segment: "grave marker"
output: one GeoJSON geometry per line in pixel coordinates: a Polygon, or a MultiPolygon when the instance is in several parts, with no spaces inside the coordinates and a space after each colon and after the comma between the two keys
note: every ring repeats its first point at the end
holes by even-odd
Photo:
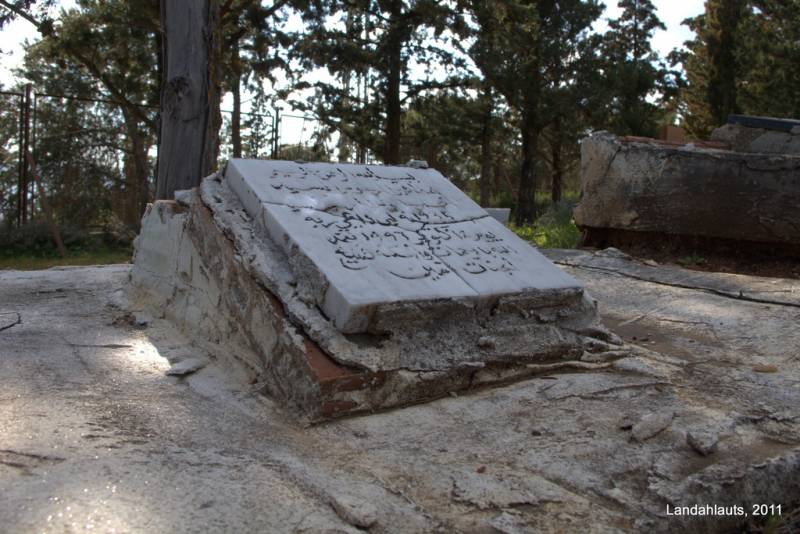
{"type": "Polygon", "coordinates": [[[581,289],[579,284],[548,261],[538,251],[504,227],[435,170],[420,168],[236,159],[229,162],[224,175],[248,212],[303,271],[315,281],[312,298],[339,330],[345,333],[367,332],[378,321],[384,323],[401,310],[397,303],[409,303],[431,309],[445,304],[448,299],[461,299],[481,306],[505,296],[519,295],[524,299],[538,299],[542,293],[564,292],[565,296],[581,289]]]}

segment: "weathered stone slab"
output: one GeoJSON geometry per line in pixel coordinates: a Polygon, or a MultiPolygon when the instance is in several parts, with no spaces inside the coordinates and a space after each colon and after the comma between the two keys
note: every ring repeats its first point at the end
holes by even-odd
{"type": "Polygon", "coordinates": [[[796,127],[800,126],[800,120],[781,118],[757,116],[741,115],[732,114],[728,118],[728,124],[735,124],[750,128],[755,128],[787,132],[791,132],[796,127]]]}
{"type": "Polygon", "coordinates": [[[625,141],[602,131],[583,140],[581,148],[583,197],[575,212],[575,223],[583,229],[613,229],[732,240],[792,244],[800,243],[800,156],[734,152],[726,150],[705,149],[689,145],[675,146],[639,141],[625,141]]]}
{"type": "Polygon", "coordinates": [[[492,217],[502,224],[507,224],[509,220],[510,216],[510,208],[484,208],[487,213],[492,217]]]}
{"type": "Polygon", "coordinates": [[[230,160],[224,175],[251,217],[264,227],[271,239],[285,251],[300,279],[306,280],[305,295],[319,307],[342,333],[369,332],[374,325],[390,322],[393,316],[405,314],[399,303],[413,303],[418,309],[429,310],[451,305],[453,298],[478,307],[490,306],[505,296],[534,302],[546,294],[549,301],[572,297],[581,285],[549,262],[546,258],[490,216],[434,169],[379,166],[248,160],[230,160]]]}
{"type": "Polygon", "coordinates": [[[790,129],[769,129],[765,127],[749,127],[737,123],[723,125],[712,132],[710,138],[715,141],[726,143],[731,150],[738,152],[748,152],[768,154],[787,154],[800,155],[800,125],[794,126],[790,129]]]}

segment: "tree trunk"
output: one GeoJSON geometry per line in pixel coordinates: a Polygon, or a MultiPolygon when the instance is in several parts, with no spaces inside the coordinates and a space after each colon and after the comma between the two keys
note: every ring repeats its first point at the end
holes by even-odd
{"type": "MultiPolygon", "coordinates": [[[[159,52],[157,55],[156,74],[160,96],[164,91],[165,80],[164,65],[164,51],[163,30],[155,32],[156,48],[159,52]]],[[[159,110],[159,114],[156,118],[156,148],[160,150],[161,144],[161,133],[162,121],[160,116],[161,110],[159,110]]],[[[152,175],[158,177],[159,159],[159,151],[157,150],[154,164],[155,166],[152,170],[152,175]]],[[[155,0],[159,2],[162,0],[155,0]]]]}
{"type": "Polygon", "coordinates": [[[522,164],[518,194],[515,223],[519,226],[533,223],[536,215],[535,197],[536,181],[536,158],[538,146],[538,130],[530,111],[523,116],[521,129],[522,139],[522,164]]]}
{"type": "Polygon", "coordinates": [[[551,198],[552,202],[556,203],[560,201],[562,197],[563,181],[563,169],[564,163],[562,159],[562,140],[561,121],[560,117],[556,117],[554,124],[554,134],[551,143],[551,163],[552,167],[551,198]]]}
{"type": "Polygon", "coordinates": [[[156,198],[172,199],[175,191],[197,186],[204,177],[212,172],[216,162],[219,145],[219,127],[221,120],[219,109],[220,95],[218,5],[217,0],[162,0],[161,6],[164,64],[164,81],[161,97],[161,125],[156,198]]]}
{"type": "Polygon", "coordinates": [[[712,19],[715,30],[708,42],[708,50],[712,62],[708,90],[708,98],[711,114],[714,121],[714,127],[725,124],[729,114],[738,112],[737,97],[737,80],[739,76],[739,62],[736,56],[736,42],[739,35],[738,29],[744,10],[745,3],[740,0],[722,0],[711,5],[709,15],[712,19]]]}
{"type": "Polygon", "coordinates": [[[231,129],[233,156],[235,158],[242,158],[241,128],[241,67],[239,55],[239,47],[238,40],[233,43],[231,54],[232,54],[232,73],[231,88],[233,96],[233,108],[231,122],[231,129]]]}
{"type": "Polygon", "coordinates": [[[402,71],[402,50],[401,23],[399,19],[401,15],[402,4],[401,0],[394,0],[391,5],[389,34],[387,38],[387,91],[386,95],[387,105],[387,113],[384,152],[383,156],[384,164],[400,164],[401,108],[400,91],[402,71]]]}
{"type": "Polygon", "coordinates": [[[124,162],[125,189],[126,197],[122,199],[123,212],[122,220],[126,226],[137,230],[142,216],[150,199],[149,169],[147,163],[147,157],[148,145],[145,134],[141,131],[138,120],[129,112],[123,109],[129,152],[126,156],[124,162]]]}
{"type": "Polygon", "coordinates": [[[480,196],[480,205],[483,207],[488,207],[491,200],[492,172],[492,141],[493,133],[492,129],[493,109],[493,101],[491,88],[487,87],[484,93],[485,105],[481,135],[481,153],[480,196]]]}

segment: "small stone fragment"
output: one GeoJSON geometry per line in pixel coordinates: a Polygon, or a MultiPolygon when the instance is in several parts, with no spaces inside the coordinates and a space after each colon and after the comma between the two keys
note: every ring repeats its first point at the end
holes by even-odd
{"type": "Polygon", "coordinates": [[[637,441],[644,441],[653,437],[669,427],[674,417],[674,412],[670,411],[665,411],[661,412],[655,412],[647,414],[632,426],[632,438],[637,441]]]}
{"type": "Polygon", "coordinates": [[[519,534],[530,531],[524,523],[522,519],[513,515],[508,511],[503,511],[503,512],[490,520],[489,520],[488,525],[492,530],[501,534],[519,534]]]}
{"type": "Polygon", "coordinates": [[[174,192],[174,198],[177,203],[184,206],[188,206],[190,205],[193,192],[192,190],[180,190],[174,192]]]}
{"type": "Polygon", "coordinates": [[[337,495],[331,499],[330,503],[337,515],[344,521],[356,527],[363,528],[369,528],[377,524],[378,512],[375,506],[365,500],[356,498],[348,495],[337,495]]]}
{"type": "Polygon", "coordinates": [[[716,451],[719,439],[718,433],[708,430],[695,430],[687,433],[686,440],[687,442],[695,451],[704,456],[711,454],[716,451]]]}
{"type": "Polygon", "coordinates": [[[666,373],[658,369],[650,362],[640,357],[625,357],[613,361],[612,366],[615,369],[622,372],[630,373],[657,378],[666,378],[666,373]]]}
{"type": "Polygon", "coordinates": [[[775,373],[779,371],[778,367],[774,365],[762,364],[758,364],[752,367],[752,371],[760,373],[775,373]]]}
{"type": "Polygon", "coordinates": [[[651,259],[647,259],[642,262],[645,265],[653,267],[657,267],[659,264],[655,261],[651,259]]]}
{"type": "Polygon", "coordinates": [[[166,373],[168,376],[184,376],[195,372],[203,368],[208,363],[204,360],[199,358],[188,358],[175,363],[166,373]]]}
{"type": "Polygon", "coordinates": [[[133,312],[133,325],[140,328],[146,328],[152,320],[152,318],[149,314],[142,312],[133,312]]]}
{"type": "Polygon", "coordinates": [[[629,414],[623,416],[620,420],[618,424],[618,428],[622,430],[630,430],[634,425],[634,418],[629,414]]]}

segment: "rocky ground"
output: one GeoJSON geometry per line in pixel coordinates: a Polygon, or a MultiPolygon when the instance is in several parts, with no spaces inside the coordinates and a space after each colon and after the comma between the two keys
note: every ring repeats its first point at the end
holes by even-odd
{"type": "Polygon", "coordinates": [[[718,532],[766,529],[770,532],[794,532],[800,527],[796,509],[800,498],[800,282],[788,280],[691,271],[639,261],[609,249],[603,252],[551,251],[550,257],[579,279],[599,301],[605,322],[627,342],[641,347],[627,366],[561,370],[516,384],[443,399],[431,403],[302,428],[237,374],[218,350],[194,344],[162,320],[126,308],[124,292],[129,266],[67,268],[36,272],[0,271],[0,530],[11,532],[59,531],[171,532],[175,531],[382,532],[639,532],[692,530],[718,532]],[[668,513],[697,503],[749,515],[688,517],[668,513]],[[754,516],[754,505],[781,505],[781,517],[754,516]]]}

